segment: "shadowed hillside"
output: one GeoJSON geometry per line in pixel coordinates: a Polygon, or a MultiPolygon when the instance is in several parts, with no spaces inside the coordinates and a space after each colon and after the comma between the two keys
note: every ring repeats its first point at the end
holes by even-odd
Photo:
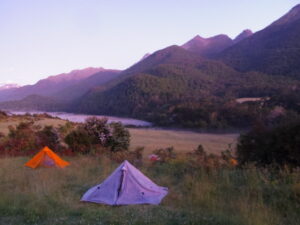
{"type": "Polygon", "coordinates": [[[290,76],[300,78],[300,33],[300,5],[297,5],[287,14],[264,29],[254,34],[250,37],[225,50],[218,58],[224,61],[227,65],[231,66],[240,71],[261,71],[270,74],[290,76]]]}
{"type": "Polygon", "coordinates": [[[72,112],[73,111],[95,114],[104,114],[135,117],[152,121],[162,125],[169,125],[198,127],[223,126],[244,126],[252,121],[256,115],[253,111],[259,104],[246,107],[232,101],[236,98],[241,97],[261,97],[268,96],[289,88],[297,83],[293,81],[279,77],[274,78],[264,74],[252,72],[253,73],[240,73],[220,62],[206,59],[183,49],[177,46],[172,46],[156,52],[122,73],[119,78],[112,82],[94,89],[89,92],[73,104],[72,112]],[[232,115],[236,116],[235,120],[232,115]]]}
{"type": "Polygon", "coordinates": [[[80,70],[74,70],[69,73],[65,73],[49,77],[45,79],[39,80],[36,84],[32,85],[28,85],[16,88],[0,91],[0,101],[19,100],[30,95],[38,95],[45,96],[49,97],[62,90],[76,84],[81,81],[96,73],[102,71],[106,70],[102,68],[87,68],[80,70]]]}

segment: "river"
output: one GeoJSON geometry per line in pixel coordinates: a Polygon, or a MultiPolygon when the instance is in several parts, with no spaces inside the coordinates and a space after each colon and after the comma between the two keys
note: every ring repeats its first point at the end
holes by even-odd
{"type": "Polygon", "coordinates": [[[56,117],[73,122],[83,122],[89,117],[94,116],[98,118],[108,118],[108,122],[120,122],[124,125],[130,125],[148,127],[149,127],[153,125],[151,123],[146,121],[129,118],[117,117],[108,116],[100,115],[94,115],[78,114],[62,112],[48,112],[34,111],[30,112],[18,111],[12,111],[9,113],[17,115],[23,115],[27,113],[32,114],[41,114],[46,113],[54,117],[56,117]]]}

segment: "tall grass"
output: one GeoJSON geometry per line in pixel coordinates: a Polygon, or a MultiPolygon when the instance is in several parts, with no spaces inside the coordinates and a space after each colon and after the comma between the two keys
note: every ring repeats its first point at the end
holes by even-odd
{"type": "Polygon", "coordinates": [[[66,159],[72,162],[70,166],[64,169],[39,169],[33,170],[22,166],[29,158],[0,158],[0,224],[43,224],[47,225],[54,224],[105,224],[120,225],[133,224],[140,225],[144,224],[159,225],[177,224],[234,225],[300,225],[300,196],[295,188],[297,183],[300,183],[300,171],[292,172],[287,171],[275,172],[268,170],[259,170],[253,167],[245,169],[196,169],[192,171],[187,167],[185,162],[179,159],[163,164],[152,165],[145,163],[140,169],[154,181],[160,185],[169,187],[169,193],[159,206],[144,205],[140,206],[127,206],[113,207],[102,205],[83,203],[79,201],[84,192],[90,187],[103,181],[118,165],[106,158],[84,157],[84,156],[66,159]]]}

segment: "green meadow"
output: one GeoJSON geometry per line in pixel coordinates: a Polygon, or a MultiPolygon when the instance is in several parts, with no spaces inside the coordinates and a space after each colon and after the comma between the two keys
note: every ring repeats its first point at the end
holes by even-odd
{"type": "Polygon", "coordinates": [[[282,171],[275,176],[270,170],[259,170],[250,166],[246,169],[198,169],[190,171],[183,160],[177,159],[164,164],[151,164],[146,161],[138,168],[158,184],[169,188],[169,193],[159,206],[145,205],[114,207],[80,202],[80,198],[90,187],[103,181],[118,165],[104,157],[96,157],[78,156],[78,157],[65,158],[72,164],[64,169],[49,169],[41,168],[35,170],[22,166],[30,158],[26,157],[4,158],[0,159],[0,190],[1,194],[0,203],[0,223],[8,225],[29,224],[64,224],[68,225],[75,224],[144,225],[142,224],[157,225],[180,224],[209,225],[300,225],[300,172],[295,172],[282,171]]]}
{"type": "MultiPolygon", "coordinates": [[[[31,157],[0,157],[0,224],[11,225],[25,224],[32,225],[36,224],[43,225],[62,224],[70,225],[74,224],[93,225],[99,224],[112,225],[171,225],[175,224],[208,225],[300,225],[300,171],[284,169],[279,171],[272,168],[264,169],[259,169],[251,165],[241,168],[228,165],[222,166],[214,165],[212,161],[204,161],[202,166],[197,160],[202,160],[200,156],[185,154],[197,148],[200,143],[207,153],[214,153],[218,155],[229,147],[234,148],[239,134],[223,134],[201,133],[179,130],[147,129],[130,128],[131,140],[130,151],[140,146],[145,147],[143,161],[138,161],[136,167],[156,183],[169,188],[169,193],[158,206],[148,205],[124,206],[109,206],[80,202],[81,196],[91,187],[103,181],[119,164],[111,159],[108,155],[79,155],[71,157],[61,156],[72,164],[64,169],[53,168],[49,169],[44,168],[34,169],[28,168],[23,165],[31,157]],[[145,157],[156,149],[169,147],[173,146],[177,155],[163,162],[151,162],[145,157]]],[[[7,134],[9,125],[16,125],[26,117],[10,117],[0,122],[0,132],[7,134]]],[[[62,120],[48,118],[34,119],[35,126],[51,125],[57,127],[66,123],[62,120]]]]}

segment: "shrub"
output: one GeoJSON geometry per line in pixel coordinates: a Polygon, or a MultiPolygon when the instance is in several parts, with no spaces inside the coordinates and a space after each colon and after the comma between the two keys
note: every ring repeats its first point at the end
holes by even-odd
{"type": "Polygon", "coordinates": [[[272,128],[265,127],[262,125],[255,127],[247,133],[240,136],[238,143],[237,150],[237,155],[239,163],[244,164],[252,162],[259,166],[264,166],[274,164],[281,167],[286,165],[290,167],[300,167],[300,121],[293,121],[293,123],[285,123],[272,128]]]}
{"type": "Polygon", "coordinates": [[[111,135],[109,137],[108,141],[107,146],[110,147],[111,151],[115,152],[116,151],[128,150],[130,143],[130,134],[128,130],[119,122],[117,123],[111,123],[110,126],[111,135]]]}
{"type": "Polygon", "coordinates": [[[0,148],[2,151],[1,153],[15,156],[18,155],[26,155],[34,153],[39,149],[45,146],[49,146],[52,149],[56,151],[63,149],[61,143],[59,136],[59,132],[51,126],[47,126],[43,127],[34,125],[34,122],[30,121],[31,122],[23,122],[19,123],[16,127],[12,126],[9,126],[9,132],[7,136],[1,135],[0,133],[0,148]]]}
{"type": "Polygon", "coordinates": [[[33,122],[20,122],[16,127],[10,126],[9,128],[9,132],[8,136],[4,142],[2,144],[2,149],[6,149],[5,150],[8,154],[19,155],[24,155],[35,150],[39,147],[38,144],[37,140],[36,131],[33,125],[33,122]]]}
{"type": "Polygon", "coordinates": [[[204,166],[206,162],[207,158],[207,154],[204,149],[202,145],[200,144],[194,151],[187,153],[188,159],[190,163],[191,166],[194,167],[204,166]]]}
{"type": "Polygon", "coordinates": [[[176,153],[174,151],[174,147],[166,147],[168,148],[163,148],[154,150],[154,152],[153,153],[158,156],[160,160],[159,161],[163,163],[170,161],[171,159],[175,159],[176,157],[176,153]]]}
{"type": "Polygon", "coordinates": [[[43,129],[37,132],[38,143],[41,147],[43,146],[47,146],[56,151],[60,149],[60,140],[59,135],[57,130],[52,127],[54,126],[45,126],[43,129]]]}
{"type": "Polygon", "coordinates": [[[136,166],[142,166],[143,164],[143,157],[144,147],[138,147],[133,151],[129,152],[130,154],[130,161],[136,166]]]}
{"type": "Polygon", "coordinates": [[[72,123],[68,121],[63,125],[60,125],[58,129],[59,133],[62,137],[64,137],[70,133],[74,128],[75,125],[72,123]]]}
{"type": "Polygon", "coordinates": [[[92,146],[92,142],[93,142],[92,138],[86,130],[80,127],[70,132],[64,139],[66,143],[70,147],[73,152],[76,152],[86,154],[90,152],[92,146]]]}
{"type": "MultiPolygon", "coordinates": [[[[130,134],[128,130],[120,123],[114,123],[108,124],[107,118],[103,118],[90,117],[86,121],[82,126],[78,126],[75,130],[71,131],[64,139],[65,141],[74,152],[86,153],[90,153],[92,149],[99,152],[99,151],[104,149],[108,149],[112,152],[124,151],[128,150],[130,142],[130,134]]],[[[64,130],[66,128],[60,128],[64,130]]]]}
{"type": "Polygon", "coordinates": [[[108,125],[108,119],[106,118],[102,118],[100,119],[96,117],[91,117],[87,118],[83,126],[86,131],[90,136],[92,138],[93,144],[99,144],[103,146],[106,146],[111,136],[111,131],[108,125]]]}

